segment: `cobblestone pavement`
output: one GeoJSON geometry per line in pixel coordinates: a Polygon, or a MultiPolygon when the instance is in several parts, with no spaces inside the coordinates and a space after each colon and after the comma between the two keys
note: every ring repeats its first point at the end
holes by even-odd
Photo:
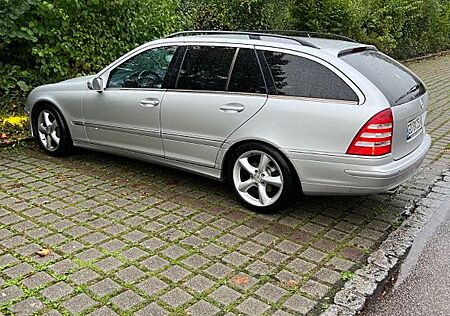
{"type": "MultiPolygon", "coordinates": [[[[37,149],[11,148],[0,150],[0,314],[26,314],[159,315],[169,314],[180,315],[261,315],[318,314],[332,302],[334,294],[384,239],[402,220],[403,207],[413,198],[417,198],[429,184],[429,172],[421,172],[395,196],[380,195],[367,197],[298,197],[289,209],[274,215],[261,215],[248,211],[237,205],[231,191],[222,184],[182,172],[132,160],[95,153],[85,152],[63,159],[50,158],[37,149]],[[43,247],[50,247],[53,253],[41,258],[35,252],[43,247]]],[[[450,55],[409,65],[427,82],[432,99],[427,127],[433,138],[433,145],[424,167],[449,165],[450,88],[450,55]]]]}

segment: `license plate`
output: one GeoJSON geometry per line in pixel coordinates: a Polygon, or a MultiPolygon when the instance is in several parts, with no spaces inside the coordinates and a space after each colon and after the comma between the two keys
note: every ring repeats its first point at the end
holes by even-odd
{"type": "Polygon", "coordinates": [[[420,115],[419,117],[409,121],[407,125],[407,140],[411,139],[414,136],[419,132],[420,132],[422,128],[422,123],[420,115]]]}

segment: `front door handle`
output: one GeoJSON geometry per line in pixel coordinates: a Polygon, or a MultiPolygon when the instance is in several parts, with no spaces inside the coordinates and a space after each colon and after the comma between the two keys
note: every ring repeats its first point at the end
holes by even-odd
{"type": "Polygon", "coordinates": [[[147,98],[149,99],[144,99],[140,101],[140,106],[145,107],[155,107],[159,105],[159,100],[157,99],[151,98],[147,98]]]}
{"type": "Polygon", "coordinates": [[[244,105],[237,103],[230,103],[223,105],[220,107],[220,111],[227,113],[236,113],[241,112],[245,109],[244,105]]]}

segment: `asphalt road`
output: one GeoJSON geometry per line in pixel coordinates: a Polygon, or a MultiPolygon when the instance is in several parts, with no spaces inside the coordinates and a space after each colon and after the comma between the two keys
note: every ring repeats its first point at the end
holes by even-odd
{"type": "Polygon", "coordinates": [[[396,282],[391,291],[379,301],[372,302],[363,315],[367,316],[396,315],[406,315],[410,316],[421,315],[431,315],[435,316],[450,315],[450,195],[439,207],[431,220],[416,239],[412,248],[401,268],[396,282]]]}

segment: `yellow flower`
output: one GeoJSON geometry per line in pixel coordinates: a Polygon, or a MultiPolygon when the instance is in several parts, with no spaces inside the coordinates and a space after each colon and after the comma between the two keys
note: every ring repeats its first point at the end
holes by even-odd
{"type": "Polygon", "coordinates": [[[3,125],[5,126],[9,124],[15,127],[19,127],[22,128],[26,125],[28,121],[28,117],[26,116],[11,116],[3,119],[3,125]]]}

